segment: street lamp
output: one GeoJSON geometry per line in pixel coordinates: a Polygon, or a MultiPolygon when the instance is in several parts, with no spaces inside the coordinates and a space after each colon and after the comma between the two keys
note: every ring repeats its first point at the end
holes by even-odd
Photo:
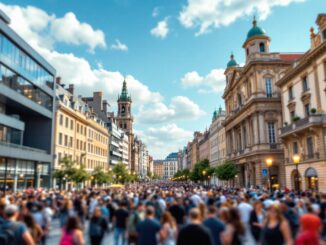
{"type": "Polygon", "coordinates": [[[205,185],[205,180],[206,170],[204,170],[203,169],[202,174],[204,178],[204,183],[205,185]]]}
{"type": "Polygon", "coordinates": [[[270,174],[271,167],[273,163],[273,159],[272,158],[268,158],[267,160],[266,158],[266,164],[268,168],[269,185],[270,191],[271,192],[272,192],[272,188],[271,177],[271,172],[270,174]]]}
{"type": "Polygon", "coordinates": [[[295,183],[295,189],[298,191],[300,191],[299,180],[298,163],[299,165],[300,159],[300,155],[298,154],[294,154],[292,157],[294,163],[296,168],[295,183]]]}

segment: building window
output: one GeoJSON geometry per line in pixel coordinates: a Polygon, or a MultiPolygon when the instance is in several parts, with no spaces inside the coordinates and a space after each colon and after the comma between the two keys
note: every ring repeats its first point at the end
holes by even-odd
{"type": "Polygon", "coordinates": [[[269,99],[270,98],[272,97],[272,80],[271,78],[267,78],[265,79],[266,95],[269,99]]]}
{"type": "Polygon", "coordinates": [[[66,134],[64,137],[64,146],[68,146],[68,136],[66,134]]]}
{"type": "Polygon", "coordinates": [[[60,114],[59,119],[59,123],[62,127],[63,123],[63,116],[64,115],[60,114]]]}
{"type": "Polygon", "coordinates": [[[306,141],[307,147],[307,155],[308,153],[307,157],[308,159],[313,158],[314,152],[313,139],[312,137],[308,137],[306,141]]]}
{"type": "Polygon", "coordinates": [[[73,137],[70,137],[70,147],[73,147],[73,137]]]}
{"type": "Polygon", "coordinates": [[[305,112],[305,116],[308,117],[309,117],[310,113],[310,104],[309,103],[305,105],[304,104],[305,112]]]}
{"type": "Polygon", "coordinates": [[[269,142],[270,144],[274,144],[276,143],[275,132],[275,127],[273,122],[269,122],[268,125],[269,142]]]}
{"type": "Polygon", "coordinates": [[[294,99],[293,94],[293,86],[289,86],[288,89],[289,100],[290,100],[294,99]]]}
{"type": "Polygon", "coordinates": [[[293,154],[298,154],[299,153],[298,146],[298,142],[293,142],[293,154]]]}
{"type": "Polygon", "coordinates": [[[65,122],[65,127],[68,128],[69,126],[69,119],[70,118],[66,117],[65,122]]]}
{"type": "Polygon", "coordinates": [[[292,123],[293,121],[293,120],[295,117],[295,111],[290,111],[290,119],[292,123]]]}
{"type": "Polygon", "coordinates": [[[261,53],[265,52],[265,44],[264,43],[260,43],[259,46],[259,48],[261,53]]]}
{"type": "Polygon", "coordinates": [[[249,56],[249,48],[247,48],[246,51],[247,56],[249,56]]]}
{"type": "Polygon", "coordinates": [[[322,31],[323,36],[323,40],[326,41],[326,29],[322,31]]]}
{"type": "Polygon", "coordinates": [[[242,101],[241,94],[239,94],[237,95],[238,99],[238,105],[239,107],[242,106],[242,101]]]}
{"type": "Polygon", "coordinates": [[[304,76],[302,79],[302,83],[304,93],[305,92],[309,90],[308,82],[307,77],[307,76],[304,76]]]}
{"type": "Polygon", "coordinates": [[[77,133],[79,133],[79,124],[77,122],[77,133]]]}
{"type": "Polygon", "coordinates": [[[59,145],[62,145],[62,133],[59,133],[59,145]]]}
{"type": "Polygon", "coordinates": [[[71,120],[70,123],[70,129],[73,130],[73,120],[71,120]]]}

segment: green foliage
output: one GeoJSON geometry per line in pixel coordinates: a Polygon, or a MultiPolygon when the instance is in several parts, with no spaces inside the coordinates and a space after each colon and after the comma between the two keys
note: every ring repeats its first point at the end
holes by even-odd
{"type": "Polygon", "coordinates": [[[184,181],[190,179],[190,176],[191,174],[189,169],[182,169],[184,170],[180,170],[175,173],[173,177],[175,181],[184,181]]]}
{"type": "Polygon", "coordinates": [[[112,171],[105,172],[100,166],[99,166],[95,168],[92,173],[93,181],[94,181],[99,184],[104,184],[112,182],[113,178],[113,174],[112,171]]]}
{"type": "Polygon", "coordinates": [[[114,166],[113,171],[115,179],[115,182],[120,183],[124,183],[129,181],[131,176],[128,172],[128,170],[126,166],[121,162],[114,166]]]}
{"type": "Polygon", "coordinates": [[[80,168],[76,168],[75,167],[74,172],[71,176],[71,180],[75,183],[77,184],[85,182],[89,177],[89,175],[86,170],[84,166],[85,165],[80,165],[80,168]]]}
{"type": "Polygon", "coordinates": [[[235,163],[233,162],[227,161],[222,164],[218,165],[215,170],[215,173],[218,178],[218,179],[223,180],[229,180],[234,179],[234,178],[238,172],[238,169],[235,163]]]}
{"type": "Polygon", "coordinates": [[[209,162],[207,159],[200,161],[195,164],[193,169],[190,175],[190,179],[193,181],[197,182],[198,181],[203,181],[209,179],[210,175],[211,177],[214,172],[214,170],[213,168],[209,166],[209,162]]]}

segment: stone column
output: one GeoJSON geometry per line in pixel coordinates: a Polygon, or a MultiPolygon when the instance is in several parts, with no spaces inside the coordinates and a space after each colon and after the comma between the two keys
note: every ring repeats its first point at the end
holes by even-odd
{"type": "Polygon", "coordinates": [[[258,138],[259,134],[258,121],[257,115],[255,114],[254,113],[253,120],[253,132],[254,130],[253,134],[254,144],[259,144],[259,136],[258,138]]]}
{"type": "Polygon", "coordinates": [[[260,143],[267,143],[266,136],[266,127],[263,113],[259,113],[259,131],[260,139],[260,143]]]}

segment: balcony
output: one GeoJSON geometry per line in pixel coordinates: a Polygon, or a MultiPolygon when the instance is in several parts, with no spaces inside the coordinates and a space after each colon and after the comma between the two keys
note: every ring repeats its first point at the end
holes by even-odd
{"type": "Polygon", "coordinates": [[[51,155],[46,152],[46,151],[34,148],[16,144],[0,141],[0,156],[17,159],[29,160],[41,162],[50,162],[53,160],[52,159],[51,155]]]}
{"type": "Polygon", "coordinates": [[[282,128],[281,129],[281,137],[285,137],[292,133],[298,132],[312,126],[321,126],[323,122],[326,122],[326,115],[320,114],[313,114],[308,117],[301,119],[293,123],[282,128]]]}

